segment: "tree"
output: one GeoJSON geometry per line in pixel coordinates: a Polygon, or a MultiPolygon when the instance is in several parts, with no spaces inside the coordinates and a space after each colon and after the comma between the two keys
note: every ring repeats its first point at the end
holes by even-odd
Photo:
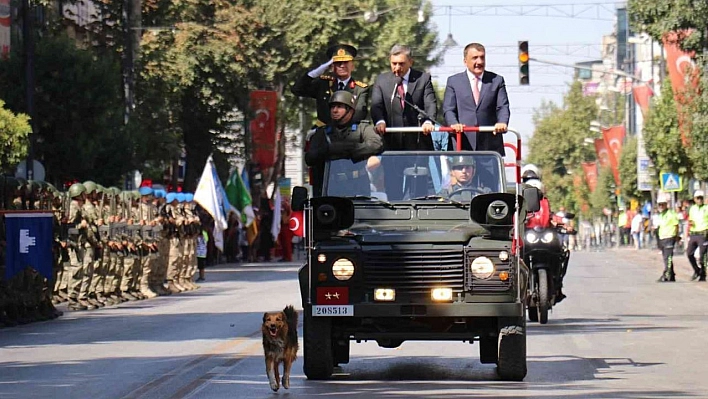
{"type": "Polygon", "coordinates": [[[5,102],[0,99],[0,142],[5,143],[0,149],[0,169],[4,172],[12,172],[14,168],[27,154],[28,137],[31,132],[28,115],[22,114],[15,114],[5,108],[5,102]]]}
{"type": "Polygon", "coordinates": [[[638,190],[637,181],[637,147],[638,141],[636,136],[633,136],[626,139],[621,151],[619,163],[619,172],[621,183],[621,195],[625,198],[634,198],[641,199],[646,197],[649,192],[643,192],[638,190]]]}
{"type": "Polygon", "coordinates": [[[596,190],[590,194],[590,204],[593,216],[601,216],[604,208],[612,209],[614,204],[613,199],[615,196],[615,189],[616,189],[613,172],[610,167],[600,168],[596,190]]]}
{"type": "Polygon", "coordinates": [[[661,96],[653,98],[653,103],[644,125],[643,134],[647,154],[654,164],[657,171],[675,172],[684,175],[690,175],[691,171],[688,156],[682,142],[678,124],[678,116],[673,94],[673,90],[670,81],[666,80],[662,83],[661,96]]]}

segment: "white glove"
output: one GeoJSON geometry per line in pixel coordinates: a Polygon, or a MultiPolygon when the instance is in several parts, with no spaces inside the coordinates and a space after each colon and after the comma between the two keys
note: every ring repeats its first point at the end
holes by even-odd
{"type": "Polygon", "coordinates": [[[333,62],[331,58],[330,60],[311,71],[307,74],[312,78],[316,78],[322,75],[331,66],[333,62]]]}

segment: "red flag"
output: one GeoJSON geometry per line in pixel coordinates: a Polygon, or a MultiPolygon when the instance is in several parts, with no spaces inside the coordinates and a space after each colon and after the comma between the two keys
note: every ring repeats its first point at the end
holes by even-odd
{"type": "Polygon", "coordinates": [[[595,145],[597,158],[599,163],[601,167],[610,167],[610,162],[609,153],[604,139],[595,139],[595,145]]]}
{"type": "Polygon", "coordinates": [[[617,186],[620,186],[619,167],[619,161],[622,149],[622,145],[625,135],[625,127],[620,125],[621,126],[613,126],[602,130],[604,141],[608,150],[610,163],[617,186]]]}
{"type": "Polygon", "coordinates": [[[296,236],[303,237],[304,235],[304,216],[303,211],[292,211],[291,216],[289,222],[289,228],[296,236]]]}
{"type": "Polygon", "coordinates": [[[583,162],[582,165],[584,172],[586,181],[590,190],[590,192],[594,192],[596,188],[597,184],[597,162],[583,162]]]}
{"type": "Polygon", "coordinates": [[[640,107],[643,116],[646,117],[649,109],[651,98],[654,94],[650,86],[646,83],[639,86],[635,86],[633,89],[633,93],[635,101],[640,107]]]}
{"type": "Polygon", "coordinates": [[[688,103],[689,99],[686,94],[686,85],[690,84],[691,90],[697,87],[700,75],[693,59],[695,56],[695,52],[687,53],[680,49],[680,43],[694,32],[691,28],[687,30],[667,32],[662,39],[666,53],[666,63],[671,81],[679,119],[679,129],[684,146],[689,145],[686,133],[691,128],[689,120],[683,116],[682,107],[688,103]]]}
{"type": "Polygon", "coordinates": [[[316,294],[316,303],[319,305],[345,305],[349,304],[348,287],[317,287],[316,294]]]}
{"type": "Polygon", "coordinates": [[[276,150],[276,124],[277,102],[277,92],[273,91],[252,91],[250,94],[250,109],[254,112],[254,117],[250,124],[250,129],[253,145],[253,153],[252,160],[259,165],[261,169],[266,169],[271,167],[275,164],[276,150]]]}

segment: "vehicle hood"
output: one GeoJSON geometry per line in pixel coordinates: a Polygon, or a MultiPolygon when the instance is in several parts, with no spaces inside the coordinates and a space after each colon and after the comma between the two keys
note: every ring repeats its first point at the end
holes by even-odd
{"type": "Polygon", "coordinates": [[[348,234],[353,236],[361,244],[402,243],[435,243],[466,244],[473,237],[485,235],[489,233],[486,229],[479,225],[469,222],[461,224],[440,226],[436,225],[395,226],[378,225],[374,226],[368,225],[354,225],[348,230],[348,234]]]}

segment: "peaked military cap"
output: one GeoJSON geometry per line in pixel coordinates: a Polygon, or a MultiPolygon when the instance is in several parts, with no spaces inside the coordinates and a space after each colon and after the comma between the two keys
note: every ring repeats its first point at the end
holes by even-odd
{"type": "Polygon", "coordinates": [[[334,62],[352,61],[357,54],[357,49],[351,45],[343,44],[338,44],[332,46],[328,48],[327,53],[327,57],[332,59],[333,63],[334,62]]]}

